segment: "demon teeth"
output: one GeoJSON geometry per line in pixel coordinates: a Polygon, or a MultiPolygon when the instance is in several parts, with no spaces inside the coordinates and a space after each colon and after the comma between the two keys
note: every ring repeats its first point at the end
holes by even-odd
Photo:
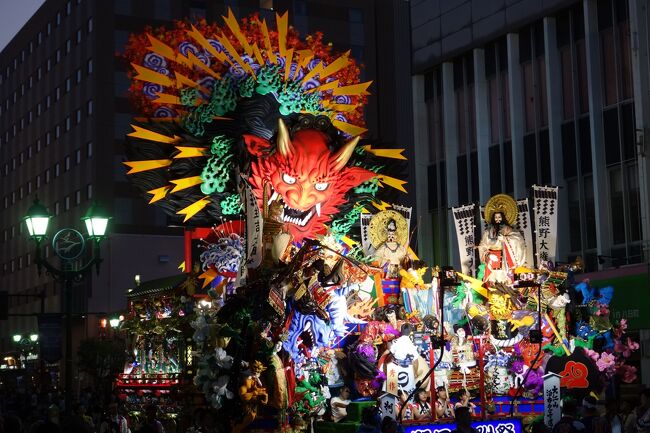
{"type": "Polygon", "coordinates": [[[315,206],[315,210],[317,215],[320,217],[321,215],[321,203],[317,203],[315,206]]]}

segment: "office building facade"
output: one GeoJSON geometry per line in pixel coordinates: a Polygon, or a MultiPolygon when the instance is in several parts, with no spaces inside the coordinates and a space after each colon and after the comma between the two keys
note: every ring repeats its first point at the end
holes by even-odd
{"type": "Polygon", "coordinates": [[[571,262],[577,255],[584,259],[587,271],[648,261],[650,228],[649,155],[645,138],[648,121],[648,82],[647,2],[638,0],[532,1],[505,0],[485,2],[424,0],[411,2],[413,47],[415,140],[418,163],[416,170],[418,204],[423,216],[419,238],[425,257],[435,263],[455,263],[457,247],[449,207],[472,202],[484,204],[491,195],[504,192],[519,198],[528,197],[531,185],[556,185],[560,187],[558,260],[571,262]]]}

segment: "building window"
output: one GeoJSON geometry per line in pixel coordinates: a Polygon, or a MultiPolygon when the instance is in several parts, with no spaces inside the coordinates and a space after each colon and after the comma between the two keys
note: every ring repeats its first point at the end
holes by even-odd
{"type": "Polygon", "coordinates": [[[86,152],[87,158],[91,158],[93,155],[93,144],[92,142],[88,142],[86,146],[86,152]]]}
{"type": "Polygon", "coordinates": [[[78,205],[81,203],[81,190],[77,190],[75,194],[75,204],[78,205]]]}
{"type": "Polygon", "coordinates": [[[76,72],[76,83],[79,84],[81,82],[82,78],[82,71],[80,67],[76,72]]]}
{"type": "Polygon", "coordinates": [[[51,106],[51,97],[49,94],[46,98],[46,109],[49,109],[51,106]]]}
{"type": "Polygon", "coordinates": [[[61,50],[59,49],[57,49],[55,53],[55,63],[58,64],[60,62],[61,58],[61,50]]]}
{"type": "Polygon", "coordinates": [[[66,5],[66,15],[68,15],[68,17],[71,13],[71,9],[72,5],[71,6],[71,1],[69,0],[66,5]]]}
{"type": "Polygon", "coordinates": [[[93,114],[93,103],[92,99],[87,102],[87,115],[89,115],[89,116],[93,114]]]}
{"type": "Polygon", "coordinates": [[[79,44],[81,43],[82,39],[82,31],[81,29],[77,29],[76,36],[76,43],[79,44]]]}
{"type": "Polygon", "coordinates": [[[42,78],[42,67],[39,66],[37,69],[37,79],[39,82],[42,78]]]}
{"type": "Polygon", "coordinates": [[[38,175],[36,177],[36,189],[39,189],[41,185],[41,177],[42,176],[38,175]]]}
{"type": "Polygon", "coordinates": [[[42,103],[39,102],[37,105],[37,110],[36,115],[38,118],[41,114],[42,108],[42,103]]]}
{"type": "Polygon", "coordinates": [[[77,109],[76,112],[76,122],[77,124],[81,123],[81,117],[82,113],[81,109],[77,109]]]}
{"type": "Polygon", "coordinates": [[[70,130],[71,128],[71,118],[68,116],[65,121],[65,130],[66,132],[70,130]]]}
{"type": "Polygon", "coordinates": [[[65,81],[65,91],[66,93],[70,92],[71,88],[71,79],[69,76],[65,81]]]}
{"type": "Polygon", "coordinates": [[[33,186],[31,181],[29,181],[27,185],[27,193],[29,196],[32,192],[32,186],[33,186]]]}
{"type": "Polygon", "coordinates": [[[77,165],[81,163],[81,149],[77,149],[75,153],[75,162],[77,165]]]}
{"type": "Polygon", "coordinates": [[[52,133],[48,132],[46,134],[46,146],[50,145],[51,143],[51,134],[52,133]]]}
{"type": "Polygon", "coordinates": [[[70,209],[70,205],[71,201],[69,196],[66,196],[64,199],[64,208],[66,211],[70,209]]]}
{"type": "Polygon", "coordinates": [[[29,147],[28,145],[27,154],[27,159],[31,159],[32,157],[33,152],[32,149],[33,149],[31,145],[29,147]]]}
{"type": "Polygon", "coordinates": [[[36,144],[36,153],[39,153],[41,149],[41,139],[37,139],[36,144]]]}
{"type": "Polygon", "coordinates": [[[88,184],[86,188],[86,197],[88,200],[92,199],[93,195],[93,189],[92,184],[88,184]]]}
{"type": "Polygon", "coordinates": [[[56,87],[55,92],[55,101],[57,101],[59,100],[61,95],[61,91],[60,87],[56,87]]]}
{"type": "Polygon", "coordinates": [[[40,31],[39,30],[37,37],[37,44],[40,46],[42,42],[43,37],[43,33],[40,31]]]}
{"type": "Polygon", "coordinates": [[[90,33],[93,31],[93,19],[94,18],[90,17],[87,22],[87,32],[90,33]]]}
{"type": "Polygon", "coordinates": [[[61,126],[59,125],[58,124],[55,128],[55,139],[56,139],[60,138],[61,132],[61,126]]]}
{"type": "Polygon", "coordinates": [[[72,46],[72,42],[69,38],[66,42],[66,54],[70,53],[72,46]]]}
{"type": "Polygon", "coordinates": [[[60,204],[59,202],[55,202],[55,215],[59,215],[60,213],[60,204]]]}
{"type": "Polygon", "coordinates": [[[65,157],[64,162],[64,168],[65,172],[69,171],[71,167],[71,159],[69,155],[65,157]]]}
{"type": "Polygon", "coordinates": [[[87,64],[87,73],[88,75],[92,74],[93,70],[93,61],[92,59],[88,59],[87,64]]]}
{"type": "Polygon", "coordinates": [[[46,70],[47,72],[51,71],[52,63],[51,57],[50,59],[49,57],[46,63],[46,70]]]}
{"type": "Polygon", "coordinates": [[[58,27],[61,23],[61,14],[59,11],[56,16],[56,26],[58,27]]]}
{"type": "Polygon", "coordinates": [[[54,168],[55,173],[54,174],[55,178],[59,176],[60,175],[60,171],[61,167],[60,163],[56,163],[55,166],[55,170],[54,168]]]}
{"type": "Polygon", "coordinates": [[[45,184],[49,184],[51,176],[51,170],[49,169],[48,168],[45,172],[45,184]]]}

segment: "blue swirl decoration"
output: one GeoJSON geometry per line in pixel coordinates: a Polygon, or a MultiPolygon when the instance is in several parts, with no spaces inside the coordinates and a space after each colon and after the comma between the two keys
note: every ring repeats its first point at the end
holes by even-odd
{"type": "Polygon", "coordinates": [[[295,81],[301,80],[303,76],[304,77],[305,73],[303,72],[302,68],[298,68],[298,67],[297,63],[293,62],[292,63],[290,69],[290,71],[289,78],[295,81]]]}
{"type": "Polygon", "coordinates": [[[307,90],[312,89],[316,87],[320,86],[321,82],[313,78],[312,78],[305,83],[304,82],[303,89],[307,90]]]}
{"type": "Polygon", "coordinates": [[[159,54],[153,53],[149,53],[145,55],[143,62],[144,66],[155,71],[160,72],[160,70],[167,67],[167,63],[164,57],[160,56],[159,54]]]}
{"type": "Polygon", "coordinates": [[[335,103],[340,104],[351,104],[352,102],[352,98],[348,95],[339,95],[334,98],[335,103]]]}
{"type": "Polygon", "coordinates": [[[143,87],[143,94],[150,99],[154,99],[158,97],[158,93],[163,91],[163,86],[159,84],[149,82],[145,82],[144,86],[143,87]]]}
{"type": "Polygon", "coordinates": [[[198,49],[191,43],[187,41],[184,41],[179,44],[178,49],[180,53],[187,57],[187,52],[191,52],[196,55],[198,53],[198,49]]]}
{"type": "Polygon", "coordinates": [[[219,41],[212,39],[208,39],[208,43],[213,47],[215,48],[217,52],[224,52],[225,50],[223,46],[219,41]]]}
{"type": "Polygon", "coordinates": [[[232,78],[236,81],[239,81],[246,77],[247,73],[244,70],[242,66],[237,63],[234,63],[229,69],[227,75],[232,78]]]}
{"type": "Polygon", "coordinates": [[[153,117],[158,118],[176,117],[177,115],[176,111],[168,107],[162,106],[155,110],[153,117]]]}
{"type": "Polygon", "coordinates": [[[314,58],[308,63],[307,68],[310,71],[316,67],[320,62],[321,64],[321,59],[317,58],[314,58]]]}
{"type": "Polygon", "coordinates": [[[210,59],[210,54],[205,51],[200,51],[196,56],[201,62],[207,66],[210,66],[211,62],[210,59]]]}
{"type": "Polygon", "coordinates": [[[258,70],[259,70],[260,66],[256,61],[256,59],[246,54],[245,54],[240,57],[253,69],[253,70],[256,74],[258,70]]]}
{"type": "Polygon", "coordinates": [[[341,113],[337,113],[334,119],[342,122],[346,122],[347,124],[347,120],[345,116],[341,113]]]}

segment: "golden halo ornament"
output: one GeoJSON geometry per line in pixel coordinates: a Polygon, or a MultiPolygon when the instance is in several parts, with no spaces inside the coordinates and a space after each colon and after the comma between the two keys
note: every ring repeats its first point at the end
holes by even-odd
{"type": "Polygon", "coordinates": [[[369,222],[368,233],[370,242],[373,248],[377,249],[387,241],[387,227],[390,220],[394,220],[396,225],[395,237],[398,244],[405,245],[408,243],[408,224],[406,218],[396,211],[392,210],[384,210],[374,215],[369,222]]]}
{"type": "Polygon", "coordinates": [[[510,226],[514,226],[516,222],[518,213],[516,201],[510,196],[506,194],[498,194],[491,197],[485,205],[484,214],[485,221],[489,224],[491,224],[493,215],[498,212],[502,213],[506,222],[510,226]]]}

